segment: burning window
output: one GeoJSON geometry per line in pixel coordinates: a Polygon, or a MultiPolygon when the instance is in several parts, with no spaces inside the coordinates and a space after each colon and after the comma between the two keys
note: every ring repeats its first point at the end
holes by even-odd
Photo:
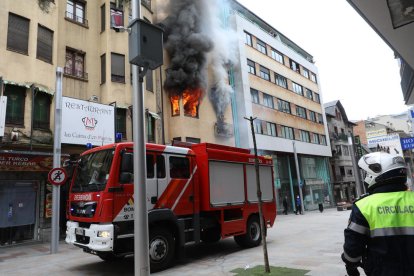
{"type": "Polygon", "coordinates": [[[180,108],[179,104],[180,96],[176,95],[170,97],[172,113],[172,116],[176,116],[180,114],[180,108]]]}

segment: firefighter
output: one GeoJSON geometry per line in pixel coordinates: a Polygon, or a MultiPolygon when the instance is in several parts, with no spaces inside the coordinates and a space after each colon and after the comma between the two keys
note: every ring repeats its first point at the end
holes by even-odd
{"type": "Polygon", "coordinates": [[[357,267],[361,266],[367,275],[382,276],[414,275],[414,193],[406,190],[407,171],[403,157],[383,152],[375,152],[364,155],[359,161],[358,165],[366,175],[364,180],[368,193],[360,197],[353,204],[348,226],[344,231],[345,241],[342,259],[345,263],[346,269],[349,276],[360,275],[357,267]]]}

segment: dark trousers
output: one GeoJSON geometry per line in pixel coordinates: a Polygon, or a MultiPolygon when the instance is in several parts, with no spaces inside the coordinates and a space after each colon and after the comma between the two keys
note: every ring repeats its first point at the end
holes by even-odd
{"type": "Polygon", "coordinates": [[[296,205],[296,212],[294,213],[299,214],[297,213],[302,214],[301,205],[296,205]]]}

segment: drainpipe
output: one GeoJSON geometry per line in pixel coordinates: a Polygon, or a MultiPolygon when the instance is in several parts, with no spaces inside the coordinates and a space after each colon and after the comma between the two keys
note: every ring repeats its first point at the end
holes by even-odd
{"type": "Polygon", "coordinates": [[[164,114],[163,96],[163,88],[162,71],[162,67],[161,65],[159,70],[160,72],[160,83],[161,91],[160,95],[161,99],[161,122],[162,140],[162,144],[165,145],[165,137],[164,114]]]}
{"type": "Polygon", "coordinates": [[[35,87],[33,83],[30,87],[31,94],[32,98],[32,103],[31,118],[31,122],[30,139],[30,151],[32,151],[33,143],[33,134],[34,116],[35,98],[35,87]]]}

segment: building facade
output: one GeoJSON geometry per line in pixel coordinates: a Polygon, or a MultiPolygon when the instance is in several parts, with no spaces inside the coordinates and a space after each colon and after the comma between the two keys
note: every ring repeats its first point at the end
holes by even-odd
{"type": "Polygon", "coordinates": [[[287,197],[290,204],[294,209],[294,199],[299,193],[298,177],[296,171],[294,147],[297,153],[303,198],[305,209],[311,210],[317,208],[319,203],[327,205],[332,204],[332,192],[329,173],[328,159],[331,155],[325,113],[321,103],[322,99],[317,68],[313,61],[313,57],[274,28],[238,3],[233,1],[234,16],[233,21],[238,37],[239,63],[234,69],[235,89],[237,100],[238,120],[237,120],[239,136],[236,140],[241,147],[253,148],[253,141],[249,122],[243,118],[255,117],[254,128],[258,149],[261,154],[271,156],[274,162],[275,172],[274,177],[279,211],[281,207],[282,198],[287,197]]]}
{"type": "Polygon", "coordinates": [[[346,113],[340,101],[333,101],[324,104],[332,150],[332,158],[330,158],[330,165],[331,177],[333,185],[333,194],[335,202],[351,202],[358,197],[357,193],[355,175],[360,171],[355,172],[353,165],[355,161],[352,157],[352,151],[348,141],[348,137],[353,137],[353,128],[355,124],[348,120],[346,113]]]}

